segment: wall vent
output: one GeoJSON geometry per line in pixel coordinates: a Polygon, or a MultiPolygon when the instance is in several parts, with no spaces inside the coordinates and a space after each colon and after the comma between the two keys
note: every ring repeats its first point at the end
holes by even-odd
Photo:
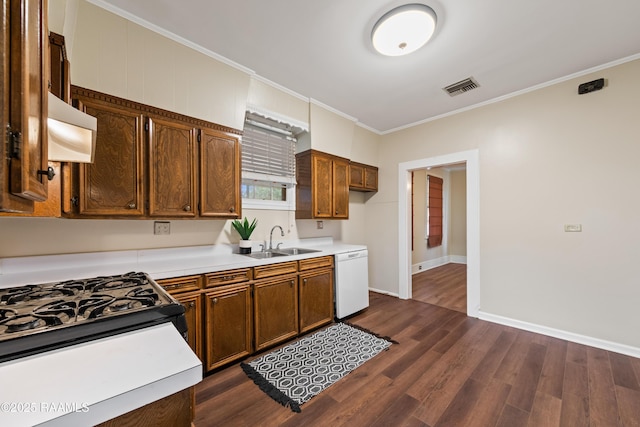
{"type": "Polygon", "coordinates": [[[463,80],[456,83],[450,85],[442,89],[445,91],[451,96],[455,96],[468,91],[478,88],[480,85],[471,77],[463,80]]]}

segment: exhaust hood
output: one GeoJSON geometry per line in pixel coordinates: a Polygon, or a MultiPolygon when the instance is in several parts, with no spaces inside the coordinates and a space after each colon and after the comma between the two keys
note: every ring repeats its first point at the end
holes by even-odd
{"type": "Polygon", "coordinates": [[[92,163],[94,158],[97,128],[97,119],[74,108],[49,92],[48,97],[48,153],[49,161],[92,163]]]}

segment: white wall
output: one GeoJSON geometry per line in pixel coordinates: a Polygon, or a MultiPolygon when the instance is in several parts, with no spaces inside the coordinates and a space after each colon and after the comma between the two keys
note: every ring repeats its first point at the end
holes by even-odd
{"type": "Polygon", "coordinates": [[[386,246],[375,246],[370,251],[372,286],[393,293],[398,293],[397,241],[398,181],[398,163],[475,149],[479,149],[480,237],[480,308],[482,312],[639,348],[640,340],[634,325],[640,324],[640,311],[636,309],[640,296],[640,274],[636,268],[640,227],[637,217],[640,210],[640,194],[637,187],[640,180],[640,128],[637,124],[640,110],[640,86],[635,83],[640,71],[640,59],[486,106],[430,122],[385,136],[380,147],[381,187],[368,209],[375,230],[383,230],[386,246]],[[609,80],[605,90],[584,95],[577,95],[577,85],[601,77],[609,80]],[[582,224],[583,233],[564,233],[563,224],[582,224]]]}

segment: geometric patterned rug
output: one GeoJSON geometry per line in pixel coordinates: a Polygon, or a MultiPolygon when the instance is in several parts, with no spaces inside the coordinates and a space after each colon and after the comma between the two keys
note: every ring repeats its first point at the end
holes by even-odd
{"type": "Polygon", "coordinates": [[[356,326],[343,323],[336,323],[277,350],[264,355],[248,363],[241,363],[242,369],[262,390],[279,403],[295,412],[300,412],[300,406],[362,364],[390,346],[393,341],[385,337],[381,337],[356,326]]]}

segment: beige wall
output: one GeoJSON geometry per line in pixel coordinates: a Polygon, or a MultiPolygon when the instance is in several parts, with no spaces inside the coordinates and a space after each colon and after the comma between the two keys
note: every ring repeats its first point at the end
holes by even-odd
{"type": "Polygon", "coordinates": [[[398,229],[390,226],[398,221],[398,163],[427,158],[473,149],[479,149],[480,239],[480,308],[483,312],[640,348],[640,338],[633,325],[639,324],[640,276],[636,267],[640,232],[637,219],[640,206],[638,194],[640,147],[640,86],[635,83],[640,71],[640,59],[496,103],[387,135],[380,147],[381,186],[374,203],[368,206],[368,215],[375,219],[373,228],[385,230],[385,239],[393,249],[377,247],[370,251],[372,286],[397,293],[398,274],[397,255],[398,229]],[[609,81],[604,90],[584,95],[577,95],[577,85],[601,77],[609,81]],[[564,233],[563,224],[582,224],[583,233],[564,233]]]}

